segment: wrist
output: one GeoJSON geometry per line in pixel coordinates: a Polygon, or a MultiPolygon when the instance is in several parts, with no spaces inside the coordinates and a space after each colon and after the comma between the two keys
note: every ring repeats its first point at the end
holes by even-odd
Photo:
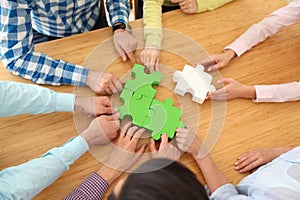
{"type": "Polygon", "coordinates": [[[132,33],[132,31],[131,27],[128,23],[120,22],[116,22],[113,26],[112,28],[113,32],[113,33],[117,33],[126,31],[130,33],[132,33]]]}
{"type": "Polygon", "coordinates": [[[80,112],[84,112],[85,108],[84,110],[84,104],[85,106],[84,101],[84,97],[82,97],[76,96],[75,102],[74,111],[80,112]]]}
{"type": "Polygon", "coordinates": [[[225,52],[230,60],[236,57],[238,55],[231,49],[226,49],[225,52]]]}
{"type": "Polygon", "coordinates": [[[97,174],[101,176],[104,180],[106,180],[109,185],[111,185],[122,173],[122,172],[112,168],[105,165],[103,165],[97,172],[97,174]]]}
{"type": "Polygon", "coordinates": [[[292,149],[294,148],[290,147],[276,147],[275,149],[274,147],[274,152],[276,157],[280,156],[280,155],[285,153],[291,150],[292,149]]]}
{"type": "Polygon", "coordinates": [[[92,76],[94,72],[91,70],[89,70],[87,76],[85,84],[87,87],[91,88],[92,78],[92,76]]]}
{"type": "Polygon", "coordinates": [[[245,92],[243,96],[243,98],[256,99],[256,91],[254,86],[245,86],[245,92]]]}
{"type": "Polygon", "coordinates": [[[81,137],[86,141],[90,149],[94,144],[94,140],[93,137],[90,136],[90,134],[88,134],[88,130],[86,130],[81,133],[81,137]]]}

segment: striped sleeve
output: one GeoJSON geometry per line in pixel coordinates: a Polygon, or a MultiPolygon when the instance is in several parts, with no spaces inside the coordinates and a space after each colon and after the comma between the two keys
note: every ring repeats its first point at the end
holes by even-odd
{"type": "Polygon", "coordinates": [[[65,199],[66,200],[75,200],[79,199],[83,200],[94,199],[102,199],[109,186],[107,182],[100,176],[97,173],[93,172],[81,185],[73,190],[65,199]]]}

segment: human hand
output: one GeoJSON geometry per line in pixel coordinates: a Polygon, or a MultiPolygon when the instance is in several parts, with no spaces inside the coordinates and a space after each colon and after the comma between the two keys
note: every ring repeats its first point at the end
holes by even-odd
{"type": "Polygon", "coordinates": [[[120,82],[114,75],[110,73],[102,72],[97,71],[89,70],[86,81],[86,85],[92,89],[95,92],[101,95],[110,95],[114,93],[120,92],[123,88],[122,84],[120,82]]]}
{"type": "Polygon", "coordinates": [[[240,98],[245,98],[256,99],[256,92],[255,87],[242,84],[239,82],[231,78],[224,78],[220,81],[217,82],[220,83],[222,82],[227,84],[226,86],[214,92],[209,92],[206,98],[208,99],[223,100],[230,100],[240,98]]]}
{"type": "Polygon", "coordinates": [[[152,74],[153,70],[157,71],[160,69],[158,69],[160,54],[160,49],[158,47],[152,46],[151,47],[147,47],[142,51],[140,55],[141,61],[147,68],[150,74],[151,72],[152,74]]]}
{"type": "Polygon", "coordinates": [[[143,144],[138,150],[137,147],[138,143],[142,135],[145,131],[146,130],[142,128],[142,129],[136,126],[130,127],[132,122],[128,122],[122,127],[120,135],[117,139],[115,143],[115,145],[107,162],[109,166],[110,166],[120,171],[125,171],[137,161],[145,150],[147,146],[147,144],[143,144]]]}
{"type": "Polygon", "coordinates": [[[193,14],[197,12],[198,8],[198,4],[196,0],[172,0],[172,3],[178,3],[180,7],[181,10],[185,13],[189,14],[193,14]]]}
{"type": "Polygon", "coordinates": [[[97,173],[109,183],[109,185],[125,171],[137,161],[145,150],[148,144],[143,144],[137,151],[137,145],[140,138],[145,130],[139,128],[135,126],[130,128],[131,124],[130,122],[125,124],[121,131],[120,135],[115,144],[112,150],[109,158],[106,165],[104,165],[99,169],[97,173]]]}
{"type": "Polygon", "coordinates": [[[176,140],[177,146],[182,152],[186,152],[190,154],[195,158],[201,158],[207,155],[202,155],[202,143],[199,137],[192,131],[186,128],[177,128],[176,131],[176,140]]]}
{"type": "Polygon", "coordinates": [[[112,114],[116,112],[118,111],[116,109],[112,107],[112,103],[110,99],[108,97],[104,96],[98,97],[100,96],[92,97],[81,97],[77,96],[75,102],[75,111],[81,112],[85,113],[90,116],[97,116],[105,114],[112,114]]]}
{"type": "Polygon", "coordinates": [[[168,136],[167,134],[163,134],[161,137],[161,142],[158,150],[156,149],[155,142],[153,139],[150,139],[150,149],[152,157],[153,158],[167,158],[172,160],[176,160],[180,157],[182,153],[174,146],[170,143],[168,141],[168,136]]]}
{"type": "Polygon", "coordinates": [[[251,172],[256,169],[260,166],[266,164],[282,154],[292,149],[293,148],[287,148],[279,147],[277,148],[267,148],[255,149],[247,152],[238,157],[238,158],[234,165],[235,165],[235,170],[237,170],[241,173],[251,172]]]}
{"type": "Polygon", "coordinates": [[[131,62],[136,63],[136,60],[134,54],[135,49],[136,51],[137,43],[137,39],[131,34],[127,31],[123,29],[119,29],[115,31],[113,37],[114,45],[117,51],[124,61],[126,61],[128,57],[129,58],[131,62]]]}
{"type": "Polygon", "coordinates": [[[215,70],[220,69],[228,65],[231,60],[236,57],[236,53],[233,50],[230,49],[226,50],[224,51],[226,52],[219,54],[215,55],[211,55],[211,56],[200,61],[195,64],[200,64],[207,68],[207,71],[211,71],[215,70]]]}
{"type": "Polygon", "coordinates": [[[81,136],[85,139],[89,146],[90,147],[91,147],[95,145],[104,145],[108,143],[113,139],[117,137],[120,124],[119,120],[120,114],[116,113],[110,116],[102,115],[96,118],[92,121],[87,129],[81,133],[81,136]]]}

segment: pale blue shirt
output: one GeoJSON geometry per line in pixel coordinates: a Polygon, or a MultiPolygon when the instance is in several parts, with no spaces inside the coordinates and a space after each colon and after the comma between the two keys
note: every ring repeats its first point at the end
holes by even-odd
{"type": "Polygon", "coordinates": [[[300,200],[300,147],[297,147],[280,156],[269,163],[260,167],[258,170],[241,180],[241,182],[235,187],[231,184],[227,184],[222,186],[215,191],[211,196],[212,200],[300,200]]]}
{"type": "Polygon", "coordinates": [[[89,149],[87,142],[80,136],[76,136],[78,137],[73,138],[63,145],[64,146],[54,148],[49,151],[40,158],[34,159],[27,162],[23,164],[5,169],[0,172],[0,199],[6,200],[7,199],[31,199],[38,194],[38,193],[51,184],[65,172],[69,169],[70,165],[82,155],[89,149]]]}
{"type": "MultiPolygon", "coordinates": [[[[11,167],[0,171],[0,199],[31,199],[39,193],[39,192],[52,183],[64,172],[69,169],[70,165],[89,149],[87,142],[80,136],[71,139],[65,144],[63,146],[54,148],[49,151],[40,158],[34,159],[20,165],[11,167]]],[[[17,115],[18,114],[31,114],[48,113],[58,111],[70,112],[74,110],[75,94],[58,93],[52,90],[35,85],[4,81],[0,81],[0,103],[1,101],[0,117],[17,115]]]]}
{"type": "Polygon", "coordinates": [[[63,93],[59,93],[54,91],[37,85],[20,83],[16,82],[6,81],[0,81],[0,103],[1,107],[0,112],[0,117],[11,116],[22,114],[35,114],[57,112],[73,112],[74,110],[75,98],[74,94],[63,93]]]}

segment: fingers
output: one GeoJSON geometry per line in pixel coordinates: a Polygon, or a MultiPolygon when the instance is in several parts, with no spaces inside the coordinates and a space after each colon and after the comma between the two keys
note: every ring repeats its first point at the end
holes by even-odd
{"type": "Polygon", "coordinates": [[[131,51],[127,52],[126,53],[127,57],[129,58],[131,62],[136,63],[136,60],[133,52],[131,51]]]}
{"type": "Polygon", "coordinates": [[[136,154],[137,152],[138,157],[140,157],[143,152],[145,152],[146,147],[147,149],[147,144],[144,144],[137,150],[136,154]]]}
{"type": "Polygon", "coordinates": [[[235,165],[235,170],[237,170],[241,173],[244,173],[252,170],[264,164],[259,153],[256,152],[258,151],[252,150],[239,156],[237,161],[236,161],[234,165],[235,165]]]}
{"type": "Polygon", "coordinates": [[[158,152],[157,151],[155,144],[155,141],[152,139],[150,139],[150,143],[149,148],[150,148],[150,152],[154,153],[158,152]]]}
{"type": "Polygon", "coordinates": [[[139,128],[136,126],[132,126],[134,127],[129,128],[127,132],[126,133],[126,137],[128,140],[132,140],[131,139],[135,133],[139,128]]]}
{"type": "Polygon", "coordinates": [[[223,88],[222,88],[214,92],[211,92],[209,96],[210,99],[217,100],[226,100],[226,87],[225,87],[223,88]]]}
{"type": "Polygon", "coordinates": [[[261,164],[259,159],[252,157],[250,157],[250,158],[246,160],[242,163],[236,166],[235,169],[236,170],[237,170],[241,173],[243,173],[251,171],[251,170],[256,168],[263,164],[261,164]]]}
{"type": "Polygon", "coordinates": [[[113,114],[115,112],[115,108],[111,107],[102,107],[102,109],[100,110],[102,110],[100,114],[113,114]]]}
{"type": "Polygon", "coordinates": [[[157,58],[155,64],[154,69],[155,71],[159,71],[159,58],[157,58]]]}
{"type": "Polygon", "coordinates": [[[218,63],[216,64],[211,66],[207,68],[207,71],[211,72],[209,71],[214,71],[219,69],[223,67],[224,66],[220,63],[218,63]]]}
{"type": "Polygon", "coordinates": [[[132,141],[136,144],[137,144],[142,135],[145,131],[145,129],[141,128],[143,129],[138,129],[138,131],[136,131],[132,138],[132,141]]]}
{"type": "Polygon", "coordinates": [[[199,64],[205,66],[203,67],[208,67],[215,64],[215,63],[212,58],[213,57],[207,57],[203,59],[196,63],[196,65],[199,64]]]}
{"type": "Polygon", "coordinates": [[[127,122],[121,129],[121,134],[119,135],[123,137],[121,138],[124,138],[126,134],[126,133],[131,125],[131,122],[127,122]]]}
{"type": "Polygon", "coordinates": [[[152,73],[154,69],[155,70],[158,70],[159,60],[160,53],[160,49],[156,47],[147,47],[142,51],[140,55],[141,61],[147,68],[149,73],[152,73]]]}
{"type": "Polygon", "coordinates": [[[122,31],[124,32],[115,33],[114,36],[114,43],[115,47],[119,54],[122,58],[123,61],[126,61],[128,56],[129,60],[130,58],[130,61],[135,63],[136,61],[136,60],[134,56],[134,52],[136,48],[137,44],[137,40],[128,32],[126,31],[122,31]]]}
{"type": "Polygon", "coordinates": [[[168,134],[163,134],[161,137],[161,141],[160,145],[159,150],[161,150],[167,147],[168,143],[169,145],[168,138],[168,134]]]}

